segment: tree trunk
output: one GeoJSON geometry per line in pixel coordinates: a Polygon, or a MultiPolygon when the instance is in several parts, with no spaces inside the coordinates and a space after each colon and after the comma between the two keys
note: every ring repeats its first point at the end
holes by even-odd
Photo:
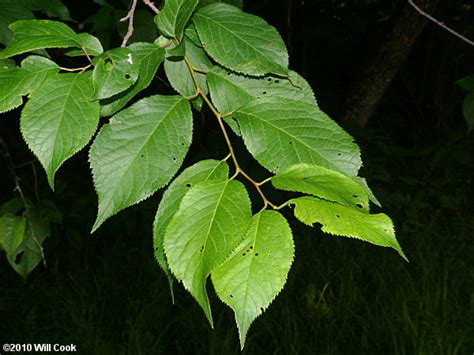
{"type": "MultiPolygon", "coordinates": [[[[346,113],[343,120],[355,122],[362,127],[366,126],[370,118],[376,109],[377,105],[409,54],[417,39],[428,22],[426,18],[422,16],[412,7],[407,3],[401,12],[393,28],[377,52],[374,58],[363,73],[354,86],[351,94],[346,103],[346,113]]],[[[436,8],[438,4],[439,0],[420,0],[419,5],[424,8],[427,12],[432,13],[436,8]]]]}

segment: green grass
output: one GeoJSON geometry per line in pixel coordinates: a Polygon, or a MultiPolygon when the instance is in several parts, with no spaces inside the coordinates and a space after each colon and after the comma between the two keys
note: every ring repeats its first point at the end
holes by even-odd
{"type": "MultiPolygon", "coordinates": [[[[367,172],[387,214],[393,216],[400,242],[411,263],[405,263],[393,250],[377,247],[354,240],[325,235],[292,221],[296,246],[296,257],[286,287],[269,308],[251,327],[244,354],[467,354],[474,350],[474,251],[473,188],[469,180],[472,176],[474,159],[460,157],[461,152],[474,147],[468,139],[452,143],[448,148],[430,147],[415,154],[377,139],[366,148],[380,151],[366,163],[373,168],[367,172]],[[390,153],[391,161],[383,157],[390,153]]],[[[116,216],[98,235],[91,237],[85,234],[93,216],[93,201],[89,210],[78,215],[74,209],[82,210],[95,196],[68,207],[65,196],[62,207],[67,223],[47,245],[49,268],[36,270],[25,284],[13,273],[3,257],[0,262],[0,337],[2,341],[14,343],[74,343],[83,354],[239,354],[239,341],[232,314],[212,293],[215,329],[211,330],[202,311],[180,284],[175,287],[176,304],[172,306],[166,280],[153,259],[150,226],[156,199],[116,216]]]]}

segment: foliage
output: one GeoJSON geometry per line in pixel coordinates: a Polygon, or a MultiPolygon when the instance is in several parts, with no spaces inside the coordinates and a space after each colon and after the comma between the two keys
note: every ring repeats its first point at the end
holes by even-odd
{"type": "MultiPolygon", "coordinates": [[[[20,124],[24,140],[43,166],[50,185],[54,189],[54,177],[61,165],[90,142],[89,161],[98,198],[98,214],[91,231],[97,230],[109,217],[147,198],[169,183],[181,167],[192,142],[193,128],[193,108],[205,114],[210,111],[220,128],[230,154],[226,158],[201,161],[189,167],[176,177],[165,192],[156,214],[154,225],[154,243],[156,259],[171,281],[176,278],[197,299],[212,327],[213,321],[206,280],[211,278],[218,297],[234,310],[242,349],[250,326],[283,288],[294,257],[293,235],[284,215],[284,209],[294,207],[294,215],[307,225],[322,224],[322,230],[332,234],[356,238],[378,245],[391,247],[406,259],[395,238],[393,223],[385,214],[370,214],[369,199],[378,204],[364,180],[357,176],[362,163],[358,146],[351,137],[318,107],[311,88],[299,74],[288,69],[288,56],[285,44],[275,28],[259,17],[245,13],[237,7],[218,1],[168,0],[154,20],[160,36],[153,42],[136,42],[126,47],[104,50],[99,40],[88,33],[76,33],[64,23],[48,20],[20,20],[9,25],[13,36],[7,47],[0,52],[1,113],[22,105],[22,96],[28,96],[28,101],[22,110],[20,124]],[[241,138],[254,159],[274,175],[256,182],[241,166],[226,125],[241,138]],[[18,68],[11,58],[21,54],[52,48],[64,48],[69,55],[80,56],[88,64],[75,68],[66,68],[42,56],[29,55],[18,68]],[[179,95],[167,96],[156,94],[131,102],[133,98],[149,86],[162,62],[169,82],[179,95]],[[275,188],[293,192],[285,203],[275,204],[268,195],[267,186],[270,180],[275,188]],[[247,186],[259,194],[263,205],[250,201],[247,186]],[[96,133],[100,117],[111,117],[96,133]],[[235,170],[229,175],[229,161],[235,170]]],[[[35,213],[24,200],[24,212],[4,213],[0,219],[1,243],[9,261],[29,248],[35,252],[34,262],[17,271],[25,277],[41,259],[37,253],[48,234],[47,225],[40,226],[34,239],[35,213]]]]}
{"type": "Polygon", "coordinates": [[[464,97],[463,104],[463,112],[464,118],[468,126],[469,133],[474,127],[474,75],[470,75],[461,79],[456,83],[467,92],[466,96],[464,97]]]}

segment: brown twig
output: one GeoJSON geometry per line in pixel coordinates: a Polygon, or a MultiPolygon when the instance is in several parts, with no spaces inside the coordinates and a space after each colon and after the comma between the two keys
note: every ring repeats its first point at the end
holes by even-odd
{"type": "Polygon", "coordinates": [[[408,0],[408,3],[421,15],[425,17],[445,30],[449,32],[465,42],[472,46],[474,46],[474,41],[471,40],[462,35],[435,18],[422,9],[417,5],[415,4],[413,0],[408,0]]]}
{"type": "Polygon", "coordinates": [[[159,14],[160,10],[156,7],[152,1],[148,0],[143,0],[143,3],[152,9],[155,13],[155,14],[159,14]]]}
{"type": "Polygon", "coordinates": [[[7,163],[10,172],[14,181],[15,185],[14,190],[18,192],[25,208],[25,213],[28,224],[31,231],[32,238],[38,246],[44,266],[47,267],[46,258],[45,260],[44,250],[41,244],[37,238],[34,230],[32,221],[31,220],[30,207],[21,187],[19,183],[20,179],[15,171],[15,167],[13,163],[5,142],[1,136],[0,139],[0,145],[2,149],[2,154],[7,163]]]}
{"type": "Polygon", "coordinates": [[[126,46],[134,31],[134,16],[137,3],[137,0],[132,0],[131,6],[129,11],[126,16],[121,19],[120,18],[120,22],[124,22],[128,20],[128,28],[121,45],[122,48],[126,47],[126,46]]]}

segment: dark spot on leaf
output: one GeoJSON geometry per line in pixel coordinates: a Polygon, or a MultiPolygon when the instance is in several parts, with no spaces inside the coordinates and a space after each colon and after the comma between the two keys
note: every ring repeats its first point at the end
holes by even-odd
{"type": "Polygon", "coordinates": [[[176,157],[172,157],[172,160],[175,161],[178,159],[176,157]]]}
{"type": "Polygon", "coordinates": [[[264,311],[264,308],[262,307],[261,306],[260,310],[263,314],[264,311]]]}
{"type": "Polygon", "coordinates": [[[183,146],[186,144],[183,142],[180,144],[183,146]]]}
{"type": "Polygon", "coordinates": [[[265,95],[267,94],[267,91],[263,91],[262,94],[265,95]]]}
{"type": "Polygon", "coordinates": [[[341,153],[336,154],[339,156],[341,156],[341,153]]]}
{"type": "Polygon", "coordinates": [[[204,248],[204,246],[202,246],[199,251],[202,252],[203,252],[204,248]]]}
{"type": "Polygon", "coordinates": [[[267,79],[269,83],[270,82],[272,81],[272,78],[269,78],[267,79]]]}
{"type": "Polygon", "coordinates": [[[125,79],[129,80],[131,78],[130,74],[126,73],[128,74],[125,74],[125,79]]]}
{"type": "Polygon", "coordinates": [[[289,144],[292,145],[292,142],[290,140],[289,144]]]}
{"type": "Polygon", "coordinates": [[[279,83],[281,81],[277,79],[276,78],[275,83],[279,83]]]}
{"type": "Polygon", "coordinates": [[[250,246],[250,249],[253,249],[253,246],[250,246]]]}
{"type": "Polygon", "coordinates": [[[359,208],[363,208],[363,205],[361,204],[357,204],[355,205],[359,208]]]}
{"type": "Polygon", "coordinates": [[[233,295],[231,293],[230,298],[233,298],[233,295]]]}
{"type": "Polygon", "coordinates": [[[139,156],[143,158],[145,156],[142,154],[139,156]]]}
{"type": "Polygon", "coordinates": [[[256,253],[255,252],[255,256],[258,256],[260,254],[256,253]]]}
{"type": "MultiPolygon", "coordinates": [[[[231,72],[227,72],[227,76],[228,74],[229,76],[233,74],[231,72]]],[[[204,43],[203,42],[203,44],[204,44],[204,43]]]]}
{"type": "Polygon", "coordinates": [[[340,218],[340,215],[336,215],[337,218],[340,218]]]}
{"type": "Polygon", "coordinates": [[[358,198],[358,195],[354,194],[353,196],[354,198],[358,198]]]}
{"type": "Polygon", "coordinates": [[[190,188],[192,186],[189,182],[188,184],[187,182],[186,187],[190,188]]]}
{"type": "Polygon", "coordinates": [[[246,253],[243,253],[242,256],[246,256],[246,253]]]}

